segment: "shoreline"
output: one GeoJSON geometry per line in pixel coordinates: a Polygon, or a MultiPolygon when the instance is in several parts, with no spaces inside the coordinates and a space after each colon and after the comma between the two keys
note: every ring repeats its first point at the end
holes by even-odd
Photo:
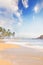
{"type": "Polygon", "coordinates": [[[31,43],[25,42],[5,42],[5,44],[14,44],[19,45],[24,47],[36,49],[41,50],[43,50],[43,46],[40,46],[36,45],[38,46],[34,45],[29,44],[31,43]]]}
{"type": "Polygon", "coordinates": [[[3,42],[4,43],[0,43],[0,49],[1,51],[9,48],[20,48],[20,46],[16,44],[7,44],[3,42]]]}
{"type": "Polygon", "coordinates": [[[10,41],[12,42],[9,41],[5,41],[1,40],[0,42],[0,46],[4,45],[4,43],[7,47],[9,44],[11,46],[12,45],[14,49],[14,45],[16,47],[17,44],[17,47],[21,47],[19,46],[23,47],[21,46],[33,49],[39,50],[43,51],[43,46],[40,46],[36,45],[38,46],[34,45],[29,44],[31,43],[25,42],[18,42],[17,41],[15,42],[10,41]]]}
{"type": "Polygon", "coordinates": [[[0,61],[1,65],[5,65],[6,62],[6,65],[39,65],[43,65],[43,51],[40,51],[35,49],[22,46],[15,44],[10,44],[12,43],[8,44],[10,43],[6,44],[3,42],[4,43],[0,43],[0,61]],[[6,60],[6,61],[5,62],[5,60],[6,60]],[[10,63],[11,64],[9,64],[9,63],[10,63]]]}

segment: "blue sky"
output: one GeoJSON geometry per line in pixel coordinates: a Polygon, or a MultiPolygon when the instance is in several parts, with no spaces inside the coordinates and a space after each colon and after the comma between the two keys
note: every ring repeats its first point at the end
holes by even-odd
{"type": "Polygon", "coordinates": [[[15,31],[16,33],[16,37],[37,37],[43,34],[43,29],[42,31],[43,27],[43,0],[0,0],[0,26],[4,27],[4,28],[12,30],[10,31],[15,31]]]}

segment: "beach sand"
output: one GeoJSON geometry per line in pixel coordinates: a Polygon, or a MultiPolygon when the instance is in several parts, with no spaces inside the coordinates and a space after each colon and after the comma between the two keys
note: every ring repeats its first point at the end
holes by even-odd
{"type": "Polygon", "coordinates": [[[5,44],[4,42],[0,42],[0,65],[43,65],[43,49],[42,51],[40,50],[29,48],[24,47],[19,45],[13,44],[5,44]]]}

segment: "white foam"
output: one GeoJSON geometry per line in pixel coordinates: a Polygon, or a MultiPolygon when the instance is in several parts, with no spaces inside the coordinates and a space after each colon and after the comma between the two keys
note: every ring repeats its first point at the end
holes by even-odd
{"type": "Polygon", "coordinates": [[[28,45],[27,46],[28,42],[4,42],[7,44],[14,44],[21,45],[21,46],[30,48],[41,49],[43,50],[43,46],[37,46],[39,45],[36,46],[32,45],[28,45]]]}
{"type": "Polygon", "coordinates": [[[3,39],[4,42],[5,40],[5,44],[15,44],[25,47],[32,48],[36,49],[43,50],[43,46],[42,46],[36,45],[38,46],[32,45],[28,45],[32,43],[26,42],[16,42],[18,41],[14,42],[16,41],[11,41],[11,39],[3,39]]]}

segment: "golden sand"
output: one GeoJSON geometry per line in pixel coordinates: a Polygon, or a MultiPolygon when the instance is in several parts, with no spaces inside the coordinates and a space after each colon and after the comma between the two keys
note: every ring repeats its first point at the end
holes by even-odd
{"type": "MultiPolygon", "coordinates": [[[[30,51],[28,50],[29,51],[25,53],[23,52],[22,54],[15,56],[17,55],[13,55],[13,53],[11,54],[12,53],[8,54],[4,53],[5,52],[2,53],[0,52],[0,65],[15,65],[15,64],[18,65],[43,65],[43,54],[41,57],[41,53],[39,54],[35,54],[35,52],[33,53],[29,53],[31,54],[27,53],[30,51]],[[13,64],[13,62],[11,62],[11,60],[16,60],[14,59],[18,60],[16,63],[13,64]],[[21,61],[22,62],[18,62],[20,59],[21,61]],[[2,59],[1,57],[2,55],[2,59]],[[10,61],[8,61],[9,59],[10,61]],[[5,58],[5,59],[4,60],[4,58],[5,58]],[[6,59],[8,60],[5,60],[6,59]],[[29,61],[30,61],[30,62],[29,63],[29,61]],[[18,63],[19,63],[20,64],[18,64],[18,63]]],[[[20,48],[20,46],[15,44],[6,44],[3,42],[4,43],[0,43],[0,51],[3,51],[6,49],[15,48],[20,48]]],[[[24,49],[25,51],[25,48],[21,49],[23,50],[24,49]]],[[[22,51],[21,50],[21,52],[22,52],[22,51]]],[[[18,55],[18,52],[17,53],[18,55]]],[[[19,51],[19,53],[20,53],[20,52],[19,51]]]]}
{"type": "Polygon", "coordinates": [[[20,46],[13,44],[8,44],[0,43],[0,50],[2,50],[10,48],[20,48],[20,46]]]}
{"type": "MultiPolygon", "coordinates": [[[[0,43],[0,51],[11,48],[20,48],[20,46],[14,44],[10,44],[0,43]]],[[[0,65],[14,65],[12,63],[6,60],[0,58],[0,65]]],[[[10,57],[11,58],[15,58],[15,56],[10,56],[12,57],[9,56],[6,58],[10,57]]],[[[3,56],[2,55],[2,57],[3,57],[3,56]]]]}
{"type": "Polygon", "coordinates": [[[12,65],[12,63],[2,59],[0,59],[0,65],[12,65]]]}

